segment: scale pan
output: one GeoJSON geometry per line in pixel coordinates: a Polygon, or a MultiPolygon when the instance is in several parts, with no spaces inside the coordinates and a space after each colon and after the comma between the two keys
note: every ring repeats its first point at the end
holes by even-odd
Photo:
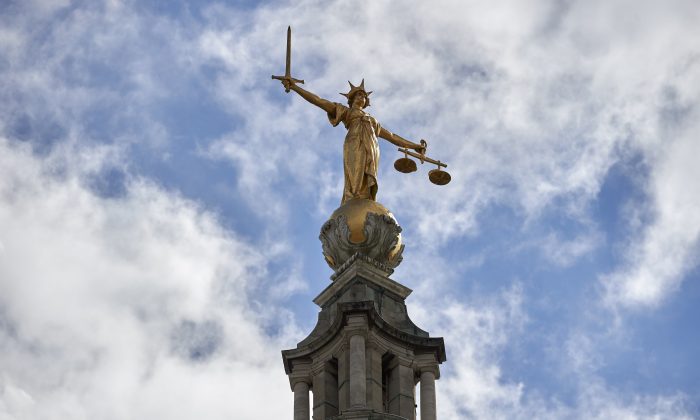
{"type": "Polygon", "coordinates": [[[429,178],[431,182],[437,185],[446,185],[451,181],[451,177],[449,173],[445,171],[438,169],[434,169],[429,172],[429,178]]]}
{"type": "Polygon", "coordinates": [[[394,168],[398,171],[404,173],[409,173],[413,172],[417,170],[417,166],[414,161],[410,159],[405,157],[406,158],[400,158],[396,160],[394,164],[394,168]]]}

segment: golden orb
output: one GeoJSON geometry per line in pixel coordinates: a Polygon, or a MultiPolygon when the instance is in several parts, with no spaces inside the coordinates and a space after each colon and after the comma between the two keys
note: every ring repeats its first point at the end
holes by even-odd
{"type": "MultiPolygon", "coordinates": [[[[350,232],[350,242],[356,244],[361,244],[366,240],[364,231],[365,221],[368,213],[374,213],[380,215],[385,215],[394,220],[398,226],[398,223],[393,214],[381,204],[372,200],[359,198],[355,198],[346,202],[333,212],[330,219],[335,219],[342,215],[346,217],[347,224],[350,232]]],[[[392,261],[401,250],[402,246],[401,234],[399,232],[397,244],[389,251],[388,260],[392,261]]]]}

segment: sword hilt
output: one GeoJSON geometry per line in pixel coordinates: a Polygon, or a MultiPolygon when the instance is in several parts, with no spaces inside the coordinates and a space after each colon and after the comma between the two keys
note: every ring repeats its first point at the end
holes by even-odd
{"type": "MultiPolygon", "coordinates": [[[[290,82],[290,84],[295,84],[297,83],[304,84],[304,80],[297,79],[290,76],[274,76],[274,75],[270,78],[282,81],[286,80],[290,82]]],[[[290,89],[291,88],[285,88],[285,92],[289,93],[290,89]]]]}

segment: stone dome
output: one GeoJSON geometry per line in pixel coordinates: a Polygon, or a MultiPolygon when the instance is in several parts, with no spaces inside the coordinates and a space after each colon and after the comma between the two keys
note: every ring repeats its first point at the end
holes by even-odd
{"type": "Polygon", "coordinates": [[[361,254],[390,269],[396,268],[402,259],[401,253],[404,247],[401,238],[401,228],[392,213],[381,204],[373,200],[356,198],[348,201],[335,210],[328,221],[323,225],[319,238],[322,243],[324,257],[329,265],[336,271],[355,254],[361,254]]]}

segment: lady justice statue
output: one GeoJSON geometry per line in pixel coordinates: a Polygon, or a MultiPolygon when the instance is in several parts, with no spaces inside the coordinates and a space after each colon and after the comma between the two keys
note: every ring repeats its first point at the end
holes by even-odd
{"type": "Polygon", "coordinates": [[[356,253],[361,253],[391,268],[399,264],[402,248],[400,234],[401,229],[390,212],[376,201],[378,186],[377,176],[380,151],[377,138],[383,138],[396,145],[405,157],[397,160],[394,165],[397,170],[406,173],[415,171],[417,166],[407,155],[417,158],[421,161],[436,164],[438,168],[429,172],[430,181],[441,186],[450,182],[449,173],[439,169],[447,164],[426,157],[427,142],[422,139],[419,144],[405,139],[381,126],[377,120],[364,110],[370,105],[370,93],[365,89],[364,78],[358,87],[350,83],[349,93],[340,93],[347,98],[347,105],[330,101],[300,87],[305,81],[291,77],[291,28],[287,29],[287,50],[285,76],[271,76],[282,82],[286,92],[293,91],[309,102],[325,111],[331,124],[336,127],[341,121],[347,130],[343,148],[344,188],[340,208],[336,210],[320,232],[326,259],[330,266],[337,270],[343,262],[356,253]],[[394,226],[387,228],[386,224],[394,226]]]}
{"type": "Polygon", "coordinates": [[[350,83],[350,92],[340,94],[346,97],[349,107],[341,104],[331,102],[303,89],[290,80],[282,80],[284,87],[297,92],[302,98],[326,111],[330,123],[336,127],[341,121],[347,130],[343,149],[344,188],[341,205],[353,198],[369,199],[375,201],[378,188],[377,175],[380,152],[377,137],[381,137],[400,147],[415,150],[421,154],[425,153],[427,143],[417,144],[405,139],[381,126],[373,116],[363,110],[370,105],[370,93],[365,90],[363,79],[359,86],[354,86],[350,83]]]}

